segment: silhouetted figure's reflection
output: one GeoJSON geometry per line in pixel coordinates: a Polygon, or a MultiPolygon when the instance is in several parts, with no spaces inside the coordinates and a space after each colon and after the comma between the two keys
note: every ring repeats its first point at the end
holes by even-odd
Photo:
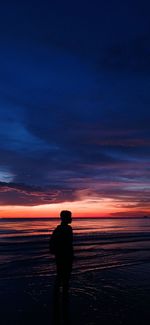
{"type": "Polygon", "coordinates": [[[69,308],[69,298],[68,296],[66,300],[61,291],[58,292],[56,286],[54,289],[53,306],[53,325],[70,325],[69,308]]]}
{"type": "Polygon", "coordinates": [[[54,317],[55,323],[62,323],[69,324],[68,313],[68,297],[69,281],[72,269],[73,255],[73,239],[72,228],[69,224],[72,222],[71,213],[70,211],[65,210],[60,212],[60,216],[61,220],[61,224],[57,226],[52,235],[50,239],[50,252],[55,255],[56,266],[57,272],[54,290],[54,317]],[[62,287],[62,293],[60,290],[62,287]]]}

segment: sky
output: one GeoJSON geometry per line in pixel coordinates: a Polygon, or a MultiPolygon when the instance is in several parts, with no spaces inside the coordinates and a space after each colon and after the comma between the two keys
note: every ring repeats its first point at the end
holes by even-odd
{"type": "Polygon", "coordinates": [[[150,7],[148,1],[128,0],[56,1],[36,0],[8,1],[1,1],[0,20],[0,37],[1,41],[0,62],[0,211],[0,217],[40,217],[57,216],[62,209],[70,209],[75,216],[85,217],[94,216],[105,216],[114,217],[150,215],[150,68],[150,21],[149,17],[150,7]]]}

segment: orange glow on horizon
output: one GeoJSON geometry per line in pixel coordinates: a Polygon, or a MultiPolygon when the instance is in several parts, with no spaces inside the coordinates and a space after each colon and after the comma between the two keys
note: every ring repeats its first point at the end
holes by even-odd
{"type": "Polygon", "coordinates": [[[97,200],[85,199],[81,201],[50,204],[35,206],[1,206],[0,211],[0,218],[6,218],[10,217],[11,218],[44,217],[58,217],[61,210],[67,209],[72,211],[73,217],[112,217],[116,215],[137,216],[141,216],[145,214],[149,214],[150,210],[144,211],[140,211],[136,208],[132,208],[132,209],[121,207],[121,203],[115,200],[106,198],[108,199],[97,200]]]}

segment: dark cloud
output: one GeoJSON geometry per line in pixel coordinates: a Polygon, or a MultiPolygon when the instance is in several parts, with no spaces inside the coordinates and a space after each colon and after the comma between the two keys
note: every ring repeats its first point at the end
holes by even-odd
{"type": "Polygon", "coordinates": [[[50,188],[47,187],[43,189],[44,188],[39,187],[31,186],[25,184],[13,183],[0,182],[0,204],[3,205],[20,205],[24,206],[25,205],[32,206],[44,204],[58,203],[63,202],[69,199],[69,201],[73,201],[75,199],[72,190],[66,189],[56,189],[55,186],[50,188]]]}
{"type": "MultiPolygon", "coordinates": [[[[127,72],[128,71],[136,73],[142,73],[140,74],[148,75],[150,70],[150,62],[149,58],[150,52],[150,35],[148,34],[146,35],[140,35],[134,39],[128,40],[124,43],[123,43],[121,39],[117,44],[113,44],[113,46],[109,48],[108,49],[105,53],[104,58],[102,63],[106,68],[111,69],[115,69],[115,71],[120,70],[124,71],[123,70],[127,72]]],[[[100,64],[101,66],[101,61],[100,64]]]]}

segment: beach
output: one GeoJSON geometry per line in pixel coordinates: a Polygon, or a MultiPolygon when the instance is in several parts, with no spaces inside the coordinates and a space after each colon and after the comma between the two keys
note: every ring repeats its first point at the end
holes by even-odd
{"type": "MultiPolygon", "coordinates": [[[[150,219],[130,220],[94,220],[87,220],[77,220],[72,223],[74,234],[74,242],[75,256],[72,275],[70,282],[69,301],[67,307],[67,320],[68,324],[97,324],[149,324],[150,312],[149,304],[150,300],[150,219]]],[[[54,305],[53,296],[55,276],[55,265],[53,256],[49,256],[48,245],[49,236],[59,220],[39,220],[13,220],[1,221],[1,274],[0,281],[1,291],[0,295],[1,309],[1,325],[48,324],[54,324],[54,305]]],[[[62,323],[62,315],[60,315],[59,322],[62,323]]]]}

